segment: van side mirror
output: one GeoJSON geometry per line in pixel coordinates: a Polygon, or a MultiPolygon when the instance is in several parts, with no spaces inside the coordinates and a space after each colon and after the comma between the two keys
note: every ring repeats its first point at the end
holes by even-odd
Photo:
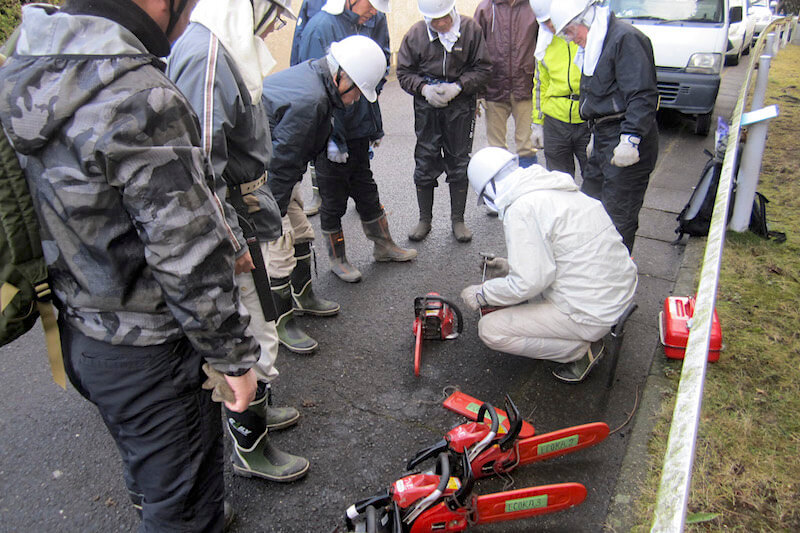
{"type": "Polygon", "coordinates": [[[743,11],[741,6],[736,6],[731,8],[730,7],[729,17],[729,21],[731,24],[741,22],[743,19],[743,11]]]}

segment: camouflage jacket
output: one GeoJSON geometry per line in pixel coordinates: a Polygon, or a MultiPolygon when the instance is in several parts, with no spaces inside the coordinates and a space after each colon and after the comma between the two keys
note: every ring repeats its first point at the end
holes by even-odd
{"type": "Polygon", "coordinates": [[[32,5],[23,8],[23,20],[16,52],[0,71],[0,117],[26,173],[41,226],[43,248],[59,309],[71,325],[91,338],[122,345],[154,345],[186,337],[217,370],[234,376],[243,373],[259,358],[258,344],[245,331],[249,321],[234,284],[234,248],[218,202],[209,188],[213,173],[200,147],[200,125],[188,102],[162,72],[163,65],[127,28],[102,17],[65,14],[49,7],[32,5]]]}

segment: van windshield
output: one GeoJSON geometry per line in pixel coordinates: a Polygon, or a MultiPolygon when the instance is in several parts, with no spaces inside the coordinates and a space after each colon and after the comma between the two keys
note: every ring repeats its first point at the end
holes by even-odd
{"type": "Polygon", "coordinates": [[[722,23],[724,19],[724,0],[610,0],[609,4],[612,11],[620,18],[664,21],[661,23],[687,22],[722,23]]]}

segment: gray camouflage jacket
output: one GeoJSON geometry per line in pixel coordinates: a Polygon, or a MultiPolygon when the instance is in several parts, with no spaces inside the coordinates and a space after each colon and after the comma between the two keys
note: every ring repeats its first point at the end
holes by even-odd
{"type": "Polygon", "coordinates": [[[58,307],[71,325],[89,337],[115,344],[146,346],[177,340],[185,335],[217,370],[234,376],[244,373],[258,359],[259,346],[245,331],[249,321],[234,284],[234,247],[218,203],[210,188],[212,172],[201,148],[199,123],[188,102],[162,72],[163,64],[125,27],[102,17],[63,14],[52,8],[32,5],[24,7],[20,38],[15,53],[0,71],[0,118],[19,156],[28,180],[41,225],[42,243],[58,307]]]}
{"type": "MultiPolygon", "coordinates": [[[[268,118],[261,101],[253,102],[234,60],[220,42],[215,65],[210,70],[208,63],[211,32],[201,24],[193,22],[175,44],[169,57],[167,73],[191,103],[198,116],[210,118],[211,160],[216,176],[225,179],[216,188],[218,196],[224,198],[225,184],[239,184],[252,181],[262,176],[268,167],[272,149],[268,118]],[[206,74],[213,71],[213,77],[206,74]]],[[[281,217],[276,203],[266,182],[254,193],[258,203],[258,210],[250,213],[239,212],[240,216],[252,221],[258,238],[261,242],[277,239],[281,234],[281,217]]],[[[232,225],[237,224],[229,210],[229,221],[232,225]]]]}

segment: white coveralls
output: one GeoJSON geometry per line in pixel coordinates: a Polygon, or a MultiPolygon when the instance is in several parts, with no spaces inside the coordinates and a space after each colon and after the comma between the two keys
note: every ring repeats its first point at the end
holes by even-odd
{"type": "Polygon", "coordinates": [[[486,302],[494,306],[511,306],[486,315],[479,321],[479,337],[490,348],[512,354],[567,363],[581,358],[592,342],[603,337],[617,321],[633,298],[637,283],[637,269],[613,224],[600,202],[580,192],[570,175],[559,172],[551,172],[536,164],[524,169],[518,169],[498,183],[497,206],[503,221],[510,270],[507,276],[486,281],[481,288],[486,302]]]}

